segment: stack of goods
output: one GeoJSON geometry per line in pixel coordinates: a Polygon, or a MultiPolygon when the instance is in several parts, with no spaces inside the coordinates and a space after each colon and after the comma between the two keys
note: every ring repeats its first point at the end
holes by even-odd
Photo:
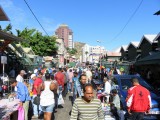
{"type": "Polygon", "coordinates": [[[12,100],[12,101],[8,99],[3,99],[1,100],[0,101],[0,119],[5,120],[9,120],[10,119],[10,115],[15,111],[18,110],[19,104],[19,100],[17,99],[12,100]]]}
{"type": "Polygon", "coordinates": [[[115,120],[115,119],[111,112],[110,111],[110,104],[104,103],[102,103],[102,110],[104,111],[105,119],[106,120],[115,120]]]}

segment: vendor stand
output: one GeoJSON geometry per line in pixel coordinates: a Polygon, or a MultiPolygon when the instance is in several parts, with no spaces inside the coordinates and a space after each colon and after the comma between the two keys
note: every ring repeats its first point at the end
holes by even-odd
{"type": "Polygon", "coordinates": [[[19,100],[17,99],[10,100],[8,99],[4,99],[0,100],[0,120],[17,120],[18,118],[18,114],[19,100]]]}
{"type": "Polygon", "coordinates": [[[105,119],[106,120],[115,120],[115,118],[110,111],[110,105],[108,104],[102,103],[102,109],[104,113],[105,119]]]}

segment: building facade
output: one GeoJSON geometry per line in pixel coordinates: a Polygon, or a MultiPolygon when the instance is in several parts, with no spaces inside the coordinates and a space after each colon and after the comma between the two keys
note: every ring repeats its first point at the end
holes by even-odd
{"type": "Polygon", "coordinates": [[[56,39],[57,45],[58,46],[57,57],[58,59],[55,61],[58,63],[58,67],[60,67],[64,66],[65,61],[66,59],[64,58],[68,57],[65,55],[67,55],[67,51],[65,47],[63,39],[56,39]]]}
{"type": "Polygon", "coordinates": [[[127,51],[128,49],[128,61],[135,61],[138,54],[137,53],[137,48],[139,44],[139,42],[131,42],[128,46],[127,51]]]}
{"type": "Polygon", "coordinates": [[[106,55],[106,49],[104,47],[100,46],[90,46],[87,44],[85,44],[82,49],[82,62],[87,62],[87,61],[91,63],[98,63],[101,57],[105,55],[106,55]]]}
{"type": "Polygon", "coordinates": [[[63,24],[61,25],[56,29],[55,34],[59,39],[63,39],[65,47],[68,48],[66,47],[70,48],[73,48],[74,46],[73,38],[73,34],[72,30],[67,26],[69,25],[63,24]]]}

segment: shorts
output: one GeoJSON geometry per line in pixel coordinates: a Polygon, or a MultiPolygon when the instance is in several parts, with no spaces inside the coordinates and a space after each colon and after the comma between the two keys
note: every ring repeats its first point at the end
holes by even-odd
{"type": "Polygon", "coordinates": [[[48,106],[41,106],[43,112],[47,112],[52,113],[55,106],[55,104],[52,104],[48,106]]]}

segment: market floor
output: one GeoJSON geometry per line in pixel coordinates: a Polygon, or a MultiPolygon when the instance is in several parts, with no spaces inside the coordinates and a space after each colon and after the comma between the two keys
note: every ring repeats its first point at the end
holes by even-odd
{"type": "MultiPolygon", "coordinates": [[[[71,98],[72,100],[72,94],[70,93],[68,93],[65,99],[64,98],[65,104],[63,104],[63,105],[58,107],[55,111],[52,116],[52,120],[69,120],[70,118],[69,112],[71,111],[72,107],[71,98]]],[[[30,119],[33,120],[43,120],[43,117],[38,118],[40,119],[30,119]]]]}

